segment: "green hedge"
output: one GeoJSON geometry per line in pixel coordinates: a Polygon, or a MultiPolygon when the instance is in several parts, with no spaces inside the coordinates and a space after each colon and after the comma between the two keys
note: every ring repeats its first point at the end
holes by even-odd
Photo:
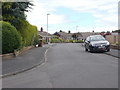
{"type": "Polygon", "coordinates": [[[84,41],[82,40],[77,40],[76,43],[84,43],[84,41]]]}
{"type": "Polygon", "coordinates": [[[82,40],[65,40],[57,38],[52,38],[51,41],[51,43],[84,43],[84,41],[82,40]]]}
{"type": "Polygon", "coordinates": [[[20,48],[21,47],[22,39],[21,35],[20,34],[16,29],[16,28],[9,23],[8,22],[0,21],[0,28],[2,28],[2,30],[0,30],[0,34],[2,31],[2,53],[4,54],[14,52],[14,50],[16,50],[20,48]]]}
{"type": "Polygon", "coordinates": [[[20,22],[21,22],[19,26],[21,27],[17,30],[21,33],[21,35],[23,38],[23,46],[27,46],[34,45],[38,43],[38,32],[37,27],[30,24],[28,24],[30,23],[24,20],[20,20],[20,22]]]}
{"type": "Polygon", "coordinates": [[[53,43],[63,43],[64,41],[62,39],[56,38],[52,38],[50,42],[53,43]]]}
{"type": "Polygon", "coordinates": [[[2,24],[0,22],[0,56],[2,53],[2,24]]]}

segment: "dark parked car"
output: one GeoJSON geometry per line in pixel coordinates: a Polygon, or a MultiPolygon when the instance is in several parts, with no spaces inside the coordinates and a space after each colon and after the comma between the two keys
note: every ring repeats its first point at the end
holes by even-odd
{"type": "Polygon", "coordinates": [[[106,52],[110,51],[110,44],[103,36],[99,35],[92,35],[88,37],[87,37],[85,41],[85,45],[84,43],[85,47],[86,52],[87,51],[94,52],[101,51],[106,52]]]}

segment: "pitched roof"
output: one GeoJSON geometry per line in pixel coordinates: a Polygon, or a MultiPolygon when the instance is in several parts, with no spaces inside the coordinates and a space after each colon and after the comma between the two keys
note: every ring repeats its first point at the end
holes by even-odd
{"type": "Polygon", "coordinates": [[[54,34],[54,35],[58,34],[59,36],[66,37],[66,38],[72,36],[72,34],[71,33],[61,32],[57,32],[55,33],[54,34]]]}
{"type": "Polygon", "coordinates": [[[51,37],[52,35],[51,34],[44,31],[43,32],[39,31],[38,30],[38,34],[42,36],[43,37],[48,37],[46,36],[51,37]]]}
{"type": "Polygon", "coordinates": [[[99,33],[97,32],[81,32],[82,35],[84,39],[91,35],[99,35],[99,33]]]}

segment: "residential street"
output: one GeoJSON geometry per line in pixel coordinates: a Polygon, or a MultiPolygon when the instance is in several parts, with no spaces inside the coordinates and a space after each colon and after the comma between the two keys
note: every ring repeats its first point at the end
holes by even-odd
{"type": "Polygon", "coordinates": [[[31,70],[15,75],[3,78],[2,80],[3,84],[3,88],[118,88],[118,58],[107,55],[103,53],[95,53],[85,52],[84,47],[79,43],[68,43],[64,44],[56,44],[50,47],[47,53],[46,58],[47,62],[43,65],[41,65],[31,70]]]}

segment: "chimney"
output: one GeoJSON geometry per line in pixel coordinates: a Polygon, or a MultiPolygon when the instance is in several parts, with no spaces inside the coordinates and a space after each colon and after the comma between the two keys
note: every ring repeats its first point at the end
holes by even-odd
{"type": "Polygon", "coordinates": [[[43,32],[43,29],[42,26],[40,31],[43,32]]]}
{"type": "Polygon", "coordinates": [[[68,33],[70,34],[71,32],[69,29],[68,33]]]}
{"type": "Polygon", "coordinates": [[[62,30],[58,31],[61,32],[62,32],[62,30]]]}

